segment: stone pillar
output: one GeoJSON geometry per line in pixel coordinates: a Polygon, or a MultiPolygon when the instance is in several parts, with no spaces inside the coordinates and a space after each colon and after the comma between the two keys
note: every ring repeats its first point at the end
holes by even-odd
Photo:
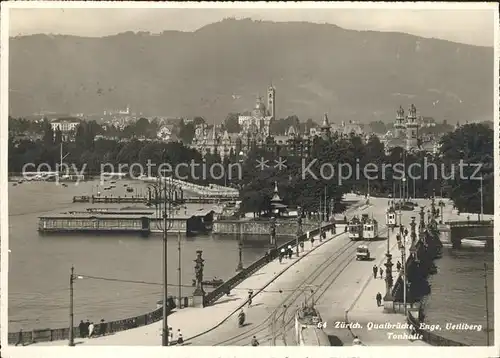
{"type": "Polygon", "coordinates": [[[415,245],[416,241],[416,232],[415,228],[416,226],[415,217],[411,217],[412,220],[410,224],[411,229],[410,233],[411,237],[411,246],[413,247],[415,245]]]}
{"type": "Polygon", "coordinates": [[[425,231],[425,216],[424,207],[421,207],[420,214],[419,212],[420,219],[419,228],[419,232],[421,233],[425,231]]]}
{"type": "Polygon", "coordinates": [[[195,289],[193,293],[193,307],[204,307],[204,301],[205,293],[203,289],[203,277],[204,261],[205,261],[202,257],[202,250],[196,250],[197,258],[193,261],[196,263],[195,268],[195,277],[196,285],[195,289]]]}
{"type": "MultiPolygon", "coordinates": [[[[393,265],[392,260],[392,255],[387,249],[386,256],[387,260],[385,264],[386,270],[385,268],[386,276],[386,293],[384,297],[384,311],[389,312],[394,312],[394,299],[392,295],[392,288],[393,284],[392,269],[393,265]]],[[[390,239],[390,234],[388,230],[388,242],[390,239]]]]}
{"type": "MultiPolygon", "coordinates": [[[[270,233],[270,248],[274,249],[275,250],[277,249],[276,234],[276,218],[274,217],[271,218],[270,233]]],[[[275,254],[277,254],[276,252],[275,254]]]]}
{"type": "Polygon", "coordinates": [[[299,257],[299,238],[302,234],[302,209],[300,206],[298,209],[297,225],[296,242],[296,256],[299,257]]]}

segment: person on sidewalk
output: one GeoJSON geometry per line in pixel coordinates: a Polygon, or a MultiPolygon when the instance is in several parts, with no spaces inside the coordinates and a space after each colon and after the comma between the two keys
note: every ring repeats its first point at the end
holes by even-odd
{"type": "Polygon", "coordinates": [[[381,307],[380,306],[382,302],[382,296],[380,292],[378,292],[376,296],[377,306],[377,307],[381,307]]]}
{"type": "Polygon", "coordinates": [[[85,337],[88,337],[89,335],[90,320],[89,322],[88,318],[85,323],[85,337]]]}
{"type": "Polygon", "coordinates": [[[249,290],[248,295],[248,307],[251,307],[252,301],[253,291],[251,290],[249,290]]]}
{"type": "Polygon", "coordinates": [[[174,340],[173,330],[172,327],[169,327],[168,330],[168,338],[169,344],[172,344],[174,340]]]}
{"type": "Polygon", "coordinates": [[[182,334],[179,328],[177,331],[177,345],[182,345],[184,343],[182,334]]]}
{"type": "Polygon", "coordinates": [[[310,241],[312,246],[314,246],[314,242],[315,240],[313,236],[311,236],[310,241]]]}
{"type": "Polygon", "coordinates": [[[251,343],[252,346],[259,346],[259,343],[257,339],[256,340],[256,336],[253,336],[251,343]]]}
{"type": "Polygon", "coordinates": [[[373,275],[375,279],[377,278],[378,268],[376,265],[374,265],[372,271],[373,269],[373,275]]]}
{"type": "Polygon", "coordinates": [[[279,255],[279,263],[282,263],[283,258],[285,254],[285,250],[283,249],[281,249],[279,255]]]}
{"type": "Polygon", "coordinates": [[[304,252],[304,243],[302,240],[300,243],[301,251],[304,252]]]}
{"type": "Polygon", "coordinates": [[[384,271],[382,267],[380,267],[379,270],[380,274],[380,278],[383,279],[383,275],[384,271]]]}
{"type": "Polygon", "coordinates": [[[289,245],[288,248],[288,258],[291,259],[293,254],[293,251],[291,245],[289,245]]]}
{"type": "Polygon", "coordinates": [[[84,338],[85,336],[85,323],[81,320],[78,327],[79,328],[79,332],[80,338],[84,338]]]}
{"type": "Polygon", "coordinates": [[[326,232],[322,232],[322,236],[323,240],[326,240],[326,232]]]}
{"type": "Polygon", "coordinates": [[[93,322],[90,322],[89,329],[88,338],[91,338],[94,332],[94,329],[95,327],[93,322]]]}
{"type": "Polygon", "coordinates": [[[106,335],[107,325],[108,324],[106,324],[104,319],[101,319],[100,324],[100,334],[101,336],[105,336],[106,335]]]}
{"type": "Polygon", "coordinates": [[[23,331],[21,328],[18,334],[18,339],[15,345],[16,346],[18,346],[20,343],[23,347],[24,346],[23,331]]]}
{"type": "Polygon", "coordinates": [[[402,266],[400,261],[398,259],[396,266],[398,272],[401,270],[402,266]]]}

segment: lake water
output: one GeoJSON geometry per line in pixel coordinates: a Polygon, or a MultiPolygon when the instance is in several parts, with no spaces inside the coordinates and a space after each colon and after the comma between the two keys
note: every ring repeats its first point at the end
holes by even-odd
{"type": "MultiPolygon", "coordinates": [[[[74,285],[74,301],[75,323],[84,318],[97,321],[103,318],[108,321],[134,316],[148,312],[156,308],[156,302],[162,298],[162,240],[160,235],[143,238],[136,236],[54,235],[40,236],[37,231],[38,216],[70,210],[83,210],[92,204],[72,204],[73,195],[87,195],[101,191],[101,195],[132,195],[125,192],[124,182],[132,186],[139,192],[146,192],[144,183],[118,181],[115,189],[106,191],[96,186],[97,182],[86,182],[76,185],[69,183],[67,187],[47,182],[26,182],[19,185],[9,184],[9,244],[11,252],[9,258],[9,331],[28,330],[35,328],[52,328],[67,327],[69,320],[69,283],[70,269],[73,265],[77,274],[113,279],[148,282],[148,284],[129,283],[97,279],[78,279],[74,285]]],[[[233,237],[196,236],[188,238],[181,236],[181,274],[182,294],[187,296],[192,294],[191,282],[194,277],[194,260],[198,249],[202,250],[205,261],[204,275],[207,280],[216,277],[226,279],[234,275],[238,260],[238,241],[233,237]]],[[[178,296],[178,251],[177,234],[168,234],[168,266],[169,293],[178,296]]],[[[267,248],[267,237],[245,237],[243,252],[243,263],[247,265],[262,256],[267,248]]],[[[118,207],[114,204],[107,207],[118,207]]]]}
{"type": "Polygon", "coordinates": [[[437,333],[446,338],[472,345],[486,345],[486,299],[484,272],[484,263],[487,263],[487,276],[489,319],[490,327],[490,345],[494,345],[494,274],[494,256],[492,252],[485,252],[484,248],[464,247],[456,251],[450,248],[444,248],[442,258],[436,261],[439,272],[431,277],[431,293],[426,310],[426,321],[431,324],[440,324],[443,330],[437,333]],[[445,323],[457,324],[462,323],[482,325],[483,331],[444,330],[445,323]]]}

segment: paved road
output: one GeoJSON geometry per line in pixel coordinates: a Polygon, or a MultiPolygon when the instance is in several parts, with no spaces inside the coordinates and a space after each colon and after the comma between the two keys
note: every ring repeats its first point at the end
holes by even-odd
{"type": "MultiPolygon", "coordinates": [[[[355,262],[355,251],[360,242],[352,242],[343,234],[319,247],[316,251],[308,255],[299,262],[291,269],[281,276],[262,293],[255,298],[253,306],[246,309],[248,325],[238,329],[236,317],[210,332],[193,340],[191,345],[248,345],[254,334],[262,345],[297,345],[293,331],[293,318],[297,307],[306,299],[311,300],[311,291],[321,313],[326,310],[325,306],[334,303],[341,305],[333,313],[328,311],[331,317],[343,317],[344,311],[343,307],[350,304],[353,300],[354,295],[360,288],[363,282],[371,273],[372,262],[355,262]]],[[[375,205],[359,211],[358,214],[365,213],[372,214],[379,222],[381,226],[385,225],[385,211],[387,207],[387,199],[374,199],[375,205]]],[[[372,252],[384,253],[385,240],[368,243],[372,252]]]]}

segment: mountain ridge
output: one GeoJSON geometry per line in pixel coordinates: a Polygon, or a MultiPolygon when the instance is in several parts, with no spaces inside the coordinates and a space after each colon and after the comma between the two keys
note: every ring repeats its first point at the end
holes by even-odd
{"type": "Polygon", "coordinates": [[[303,22],[277,22],[227,19],[202,27],[194,32],[168,31],[157,34],[127,32],[105,37],[79,37],[68,35],[32,35],[10,38],[10,82],[12,111],[30,113],[46,110],[61,112],[102,113],[105,109],[123,108],[129,103],[134,111],[151,115],[180,116],[185,117],[204,116],[211,122],[220,123],[229,112],[242,112],[253,108],[257,94],[264,95],[271,81],[276,88],[276,107],[278,119],[295,113],[302,121],[313,117],[317,122],[325,111],[334,122],[353,120],[364,122],[375,120],[392,121],[399,104],[406,108],[413,102],[421,114],[451,121],[464,121],[491,117],[493,113],[493,48],[468,45],[445,40],[425,38],[403,33],[348,30],[334,25],[303,22]]]}

